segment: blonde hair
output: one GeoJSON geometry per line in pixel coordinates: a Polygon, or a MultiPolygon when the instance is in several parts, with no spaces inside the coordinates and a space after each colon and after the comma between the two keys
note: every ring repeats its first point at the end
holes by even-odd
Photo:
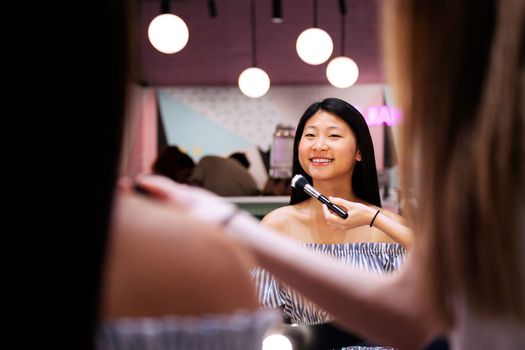
{"type": "Polygon", "coordinates": [[[525,33],[525,2],[521,0],[486,1],[430,0],[386,1],[383,22],[387,67],[403,116],[401,128],[401,184],[412,186],[416,195],[417,207],[410,215],[416,234],[416,249],[424,260],[424,284],[436,313],[449,327],[454,320],[453,305],[457,298],[465,300],[469,307],[480,315],[499,315],[525,321],[524,283],[521,279],[525,262],[520,255],[524,231],[522,218],[525,192],[525,86],[524,59],[525,33]]]}

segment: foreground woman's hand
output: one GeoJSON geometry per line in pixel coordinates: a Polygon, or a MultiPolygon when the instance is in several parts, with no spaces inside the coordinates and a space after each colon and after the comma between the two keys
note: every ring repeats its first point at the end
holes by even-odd
{"type": "Polygon", "coordinates": [[[194,217],[214,224],[222,225],[237,210],[235,206],[223,198],[201,188],[184,185],[179,184],[166,177],[157,175],[148,175],[139,177],[136,182],[144,191],[155,198],[162,200],[172,205],[194,217]]]}
{"type": "Polygon", "coordinates": [[[348,230],[360,226],[369,224],[377,210],[361,203],[353,202],[336,197],[329,197],[331,202],[343,208],[347,211],[348,215],[347,219],[343,219],[329,210],[327,206],[323,204],[323,214],[328,225],[334,228],[345,230],[348,230]]]}

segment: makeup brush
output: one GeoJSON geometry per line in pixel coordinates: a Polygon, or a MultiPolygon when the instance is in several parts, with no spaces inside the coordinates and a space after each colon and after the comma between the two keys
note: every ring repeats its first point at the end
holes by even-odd
{"type": "Polygon", "coordinates": [[[339,216],[345,220],[348,216],[347,212],[338,206],[329,201],[329,200],[308,183],[307,179],[303,175],[298,174],[293,177],[291,182],[291,186],[299,190],[303,190],[306,193],[312,197],[317,199],[322,203],[327,205],[329,209],[336,213],[339,216]]]}

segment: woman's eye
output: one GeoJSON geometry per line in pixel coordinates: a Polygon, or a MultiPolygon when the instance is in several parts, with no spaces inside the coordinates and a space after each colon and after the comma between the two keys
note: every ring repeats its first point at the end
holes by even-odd
{"type": "Polygon", "coordinates": [[[315,137],[315,135],[311,133],[308,133],[303,136],[307,137],[315,137]]]}
{"type": "Polygon", "coordinates": [[[333,138],[341,138],[341,135],[335,134],[331,134],[330,137],[333,138]]]}

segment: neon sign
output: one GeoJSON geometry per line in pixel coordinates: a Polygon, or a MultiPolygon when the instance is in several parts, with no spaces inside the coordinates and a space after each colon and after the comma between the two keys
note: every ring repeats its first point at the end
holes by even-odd
{"type": "Polygon", "coordinates": [[[400,121],[402,117],[401,112],[397,107],[384,105],[379,105],[375,106],[369,106],[364,112],[360,107],[356,106],[356,107],[363,115],[366,121],[369,126],[381,125],[386,124],[390,126],[397,125],[400,121]]]}

